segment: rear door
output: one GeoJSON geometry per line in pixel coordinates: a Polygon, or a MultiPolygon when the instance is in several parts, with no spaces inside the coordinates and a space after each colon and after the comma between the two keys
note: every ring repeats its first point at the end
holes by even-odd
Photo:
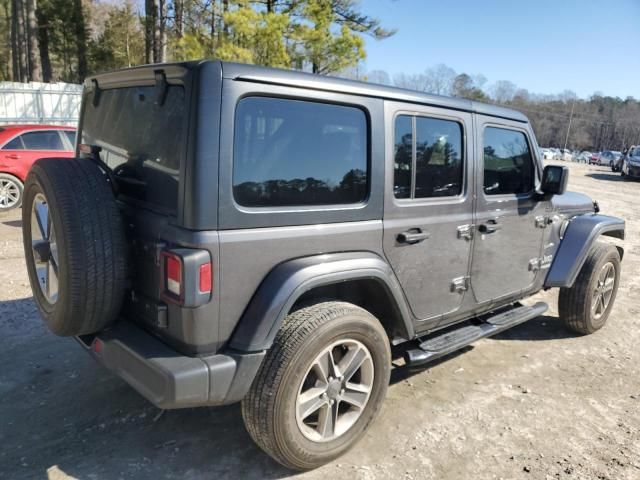
{"type": "Polygon", "coordinates": [[[540,174],[534,155],[534,143],[525,125],[519,122],[502,120],[498,124],[494,118],[476,115],[476,139],[479,170],[477,180],[476,232],[474,243],[471,277],[471,286],[477,303],[488,303],[511,296],[517,296],[532,287],[537,273],[537,266],[541,253],[545,222],[545,205],[536,198],[535,186],[540,174]]]}
{"type": "Polygon", "coordinates": [[[473,168],[469,160],[472,125],[471,115],[463,112],[391,102],[385,102],[386,158],[386,174],[383,248],[386,256],[400,282],[415,317],[427,328],[438,323],[443,316],[458,311],[462,303],[467,280],[471,242],[473,191],[473,168]]]}

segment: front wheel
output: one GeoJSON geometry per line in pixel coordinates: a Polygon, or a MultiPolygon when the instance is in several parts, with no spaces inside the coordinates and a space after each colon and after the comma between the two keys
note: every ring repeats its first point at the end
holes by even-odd
{"type": "Polygon", "coordinates": [[[302,470],[315,468],[340,456],[353,446],[362,436],[379,412],[386,393],[390,375],[391,356],[388,338],[379,321],[368,312],[352,304],[341,302],[323,302],[294,312],[287,317],[260,369],[247,396],[242,403],[242,415],[249,434],[262,450],[287,468],[302,470]]]}
{"type": "Polygon", "coordinates": [[[591,334],[603,327],[608,319],[614,303],[618,287],[620,274],[620,256],[615,246],[602,243],[598,243],[591,250],[573,286],[569,288],[560,288],[558,309],[560,317],[569,329],[580,334],[591,334]]]}

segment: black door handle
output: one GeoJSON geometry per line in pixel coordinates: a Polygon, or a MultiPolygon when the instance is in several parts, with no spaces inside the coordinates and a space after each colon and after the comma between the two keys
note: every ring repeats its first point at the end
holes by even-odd
{"type": "Polygon", "coordinates": [[[488,220],[485,224],[481,224],[478,228],[479,232],[483,234],[487,234],[494,233],[497,231],[502,229],[502,226],[498,224],[498,223],[497,219],[490,219],[492,220],[488,220]]]}
{"type": "Polygon", "coordinates": [[[424,232],[419,228],[415,228],[398,234],[396,238],[398,243],[415,244],[429,238],[430,234],[428,232],[424,232]]]}

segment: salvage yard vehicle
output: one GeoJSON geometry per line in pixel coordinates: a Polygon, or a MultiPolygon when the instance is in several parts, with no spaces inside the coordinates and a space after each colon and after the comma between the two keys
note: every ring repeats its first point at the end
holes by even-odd
{"type": "Polygon", "coordinates": [[[75,137],[75,128],[56,125],[5,125],[0,127],[0,212],[20,207],[22,202],[24,183],[29,170],[37,159],[51,156],[66,157],[74,157],[75,137]]]}
{"type": "Polygon", "coordinates": [[[337,458],[361,438],[381,409],[390,378],[392,345],[401,347],[407,365],[419,366],[543,314],[548,306],[541,301],[529,307],[518,302],[545,288],[560,288],[559,316],[574,333],[590,334],[603,327],[611,312],[618,287],[623,247],[602,241],[604,237],[624,238],[624,220],[599,214],[597,204],[583,194],[567,193],[568,167],[543,165],[530,123],[522,113],[497,106],[328,77],[215,61],[204,61],[139,67],[93,76],[85,81],[76,159],[39,159],[27,179],[23,211],[24,245],[30,282],[40,313],[53,333],[76,337],[89,353],[162,409],[242,403],[242,417],[253,440],[273,458],[290,469],[311,469],[337,458]]]}
{"type": "Polygon", "coordinates": [[[631,146],[621,161],[620,171],[623,178],[640,178],[640,146],[631,146]]]}

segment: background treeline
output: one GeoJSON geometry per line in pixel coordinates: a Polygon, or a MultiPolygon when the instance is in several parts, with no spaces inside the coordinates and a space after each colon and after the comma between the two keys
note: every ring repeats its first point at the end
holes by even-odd
{"type": "Polygon", "coordinates": [[[595,93],[589,99],[579,99],[571,90],[555,95],[533,94],[506,80],[490,84],[484,76],[456,72],[445,65],[437,65],[417,74],[402,74],[392,77],[384,71],[364,72],[365,51],[363,34],[382,40],[395,32],[384,28],[378,20],[363,13],[357,0],[146,0],[135,3],[129,0],[0,0],[0,80],[81,82],[86,75],[139,64],[205,58],[215,58],[337,75],[443,95],[450,95],[501,104],[521,110],[531,119],[540,145],[595,150],[620,149],[632,144],[640,144],[640,102],[632,97],[614,98],[595,93]]]}
{"type": "Polygon", "coordinates": [[[220,59],[306,70],[321,74],[331,74],[356,64],[365,57],[363,33],[379,39],[392,35],[393,31],[382,28],[377,20],[362,13],[356,0],[145,0],[138,5],[126,0],[107,1],[83,0],[0,0],[0,34],[3,38],[0,53],[0,80],[31,81],[62,81],[78,83],[88,74],[139,64],[215,57],[220,59]]]}
{"type": "Polygon", "coordinates": [[[349,73],[351,77],[365,79],[369,81],[443,95],[449,95],[498,104],[519,110],[526,114],[532,122],[540,146],[564,148],[566,143],[567,148],[579,150],[620,150],[631,145],[640,144],[640,101],[631,97],[623,99],[604,95],[596,92],[587,99],[581,99],[572,91],[566,90],[559,94],[551,95],[536,94],[518,87],[510,81],[498,81],[490,85],[484,75],[471,75],[464,73],[458,73],[448,66],[442,64],[426,69],[423,73],[410,75],[402,74],[391,77],[386,71],[372,71],[365,74],[353,68],[349,73]]]}

